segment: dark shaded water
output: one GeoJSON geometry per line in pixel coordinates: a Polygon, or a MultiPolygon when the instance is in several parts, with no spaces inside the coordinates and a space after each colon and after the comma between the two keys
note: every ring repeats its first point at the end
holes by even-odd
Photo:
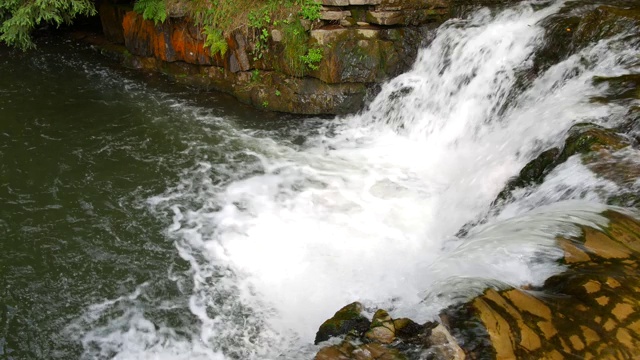
{"type": "MultiPolygon", "coordinates": [[[[167,265],[186,266],[179,258],[173,244],[164,234],[167,225],[162,218],[149,216],[144,200],[163,191],[178,181],[180,171],[204,159],[226,160],[225,149],[214,146],[223,142],[227,130],[215,122],[219,115],[243,128],[286,127],[275,115],[254,111],[223,95],[202,94],[179,87],[158,76],[145,75],[119,68],[85,47],[58,39],[42,39],[37,51],[24,53],[0,47],[0,358],[29,359],[70,359],[80,356],[82,347],[62,332],[88,305],[129,293],[140,284],[148,282],[152,292],[160,292],[169,297],[183,297],[174,282],[166,277],[167,265]],[[206,148],[193,148],[193,142],[212,145],[206,148]],[[208,110],[194,107],[206,104],[208,110]]],[[[193,321],[180,315],[174,321],[193,321]]]]}

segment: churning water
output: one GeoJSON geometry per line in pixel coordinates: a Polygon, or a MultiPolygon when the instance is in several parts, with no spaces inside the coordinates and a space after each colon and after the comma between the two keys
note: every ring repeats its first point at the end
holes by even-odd
{"type": "MultiPolygon", "coordinates": [[[[138,190],[135,203],[150,217],[170,220],[164,233],[181,258],[168,261],[158,273],[177,288],[171,293],[153,290],[153,280],[141,281],[118,296],[94,302],[67,326],[64,333],[82,344],[83,358],[148,359],[310,359],[318,348],[311,344],[318,326],[342,306],[361,300],[371,313],[378,308],[388,309],[393,317],[411,317],[419,321],[434,320],[444,306],[468,299],[489,286],[538,284],[563,269],[554,262],[562,253],[553,245],[556,235],[576,232],[575,223],[602,223],[603,196],[618,191],[615,184],[597,177],[575,157],[554,171],[539,188],[515,194],[515,200],[499,212],[491,211],[491,204],[507,182],[530,160],[552,145],[560,145],[571,124],[587,121],[604,125],[620,108],[588,101],[603,90],[592,85],[592,76],[621,75],[638,52],[618,45],[614,39],[597,43],[532,76],[535,53],[545,41],[541,21],[560,11],[562,1],[549,6],[523,4],[496,14],[485,8],[468,19],[444,23],[430,46],[421,51],[413,69],[384,85],[381,92],[363,113],[330,121],[311,120],[276,130],[242,128],[237,121],[183,101],[150,94],[162,110],[191,123],[185,145],[173,158],[195,158],[197,162],[173,160],[175,179],[152,195],[138,190]],[[462,226],[475,223],[463,238],[457,236],[462,226]]],[[[128,84],[131,96],[148,96],[151,91],[128,84]]]]}

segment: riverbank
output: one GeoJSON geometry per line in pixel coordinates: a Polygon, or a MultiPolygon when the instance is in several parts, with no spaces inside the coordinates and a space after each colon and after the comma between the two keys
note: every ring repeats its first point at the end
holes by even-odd
{"type": "Polygon", "coordinates": [[[268,7],[248,13],[242,12],[235,15],[244,18],[228,20],[239,26],[218,33],[216,46],[207,41],[206,26],[200,25],[177,5],[168,9],[165,21],[147,20],[126,3],[103,0],[98,9],[105,37],[111,44],[100,41],[97,45],[129,67],[160,72],[191,86],[225,92],[233,95],[241,101],[261,109],[300,114],[344,114],[355,113],[363,108],[367,99],[374,95],[376,85],[407,70],[415,60],[418,50],[428,42],[434,29],[451,15],[449,2],[426,0],[400,3],[388,0],[342,1],[325,0],[312,15],[307,14],[310,10],[293,6],[291,13],[282,12],[287,8],[279,8],[278,15],[268,7]]]}

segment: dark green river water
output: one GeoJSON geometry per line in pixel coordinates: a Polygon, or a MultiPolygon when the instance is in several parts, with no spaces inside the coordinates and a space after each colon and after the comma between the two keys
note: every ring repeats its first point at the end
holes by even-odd
{"type": "MultiPolygon", "coordinates": [[[[215,145],[224,143],[226,129],[216,122],[217,116],[225,116],[225,123],[248,129],[264,127],[283,128],[288,122],[278,122],[276,115],[254,111],[223,95],[202,94],[175,86],[160,77],[143,75],[117,67],[87,48],[57,39],[42,40],[37,51],[24,53],[0,47],[0,358],[23,359],[70,359],[79,357],[83,347],[62,332],[88,305],[132,292],[139,284],[149,282],[152,292],[159,292],[168,297],[184,297],[165,273],[170,266],[188,266],[178,258],[174,244],[163,233],[168,223],[149,214],[144,202],[147,197],[161,193],[178,180],[180,171],[203,159],[233,161],[232,154],[215,145]],[[211,146],[193,147],[195,142],[211,146]]],[[[174,311],[181,315],[157,314],[179,323],[192,321],[181,311],[174,311]]]]}

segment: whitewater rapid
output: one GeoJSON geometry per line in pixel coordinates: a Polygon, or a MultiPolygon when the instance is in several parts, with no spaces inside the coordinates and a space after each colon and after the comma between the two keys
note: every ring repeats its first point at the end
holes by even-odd
{"type": "MultiPolygon", "coordinates": [[[[634,54],[603,40],[553,66],[522,87],[520,74],[532,69],[535,51],[545,42],[541,21],[562,9],[562,1],[536,10],[528,3],[495,14],[485,8],[466,20],[454,19],[442,25],[432,43],[420,52],[413,69],[385,84],[376,99],[360,114],[324,122],[312,119],[299,125],[302,145],[279,139],[267,131],[244,131],[223,117],[212,118],[186,105],[180,109],[198,121],[220,123],[230,145],[222,159],[202,158],[197,166],[184,169],[179,183],[145,201],[151,215],[173,219],[165,234],[189,266],[188,271],[177,271],[168,263],[168,277],[175,279],[188,302],[188,311],[196,320],[188,330],[151,322],[145,315],[144,283],[132,294],[93,305],[76,325],[87,358],[110,357],[117,359],[310,359],[317,350],[312,341],[319,325],[345,304],[360,300],[370,312],[383,307],[395,317],[411,317],[419,321],[434,320],[443,307],[472,297],[488,286],[539,284],[563,268],[554,262],[562,254],[554,245],[556,235],[575,233],[575,223],[602,224],[602,192],[616,192],[616,185],[596,177],[575,158],[555,170],[540,188],[520,195],[500,213],[485,219],[496,196],[526,163],[550,146],[561,144],[565,132],[575,123],[587,121],[609,126],[603,119],[619,109],[588,101],[603,90],[593,87],[591,77],[623,73],[626,60],[634,54]],[[463,238],[455,236],[462,226],[484,220],[463,238]]],[[[169,308],[177,305],[160,297],[158,303],[169,308]]],[[[207,147],[206,143],[196,142],[193,147],[207,147]]]]}

